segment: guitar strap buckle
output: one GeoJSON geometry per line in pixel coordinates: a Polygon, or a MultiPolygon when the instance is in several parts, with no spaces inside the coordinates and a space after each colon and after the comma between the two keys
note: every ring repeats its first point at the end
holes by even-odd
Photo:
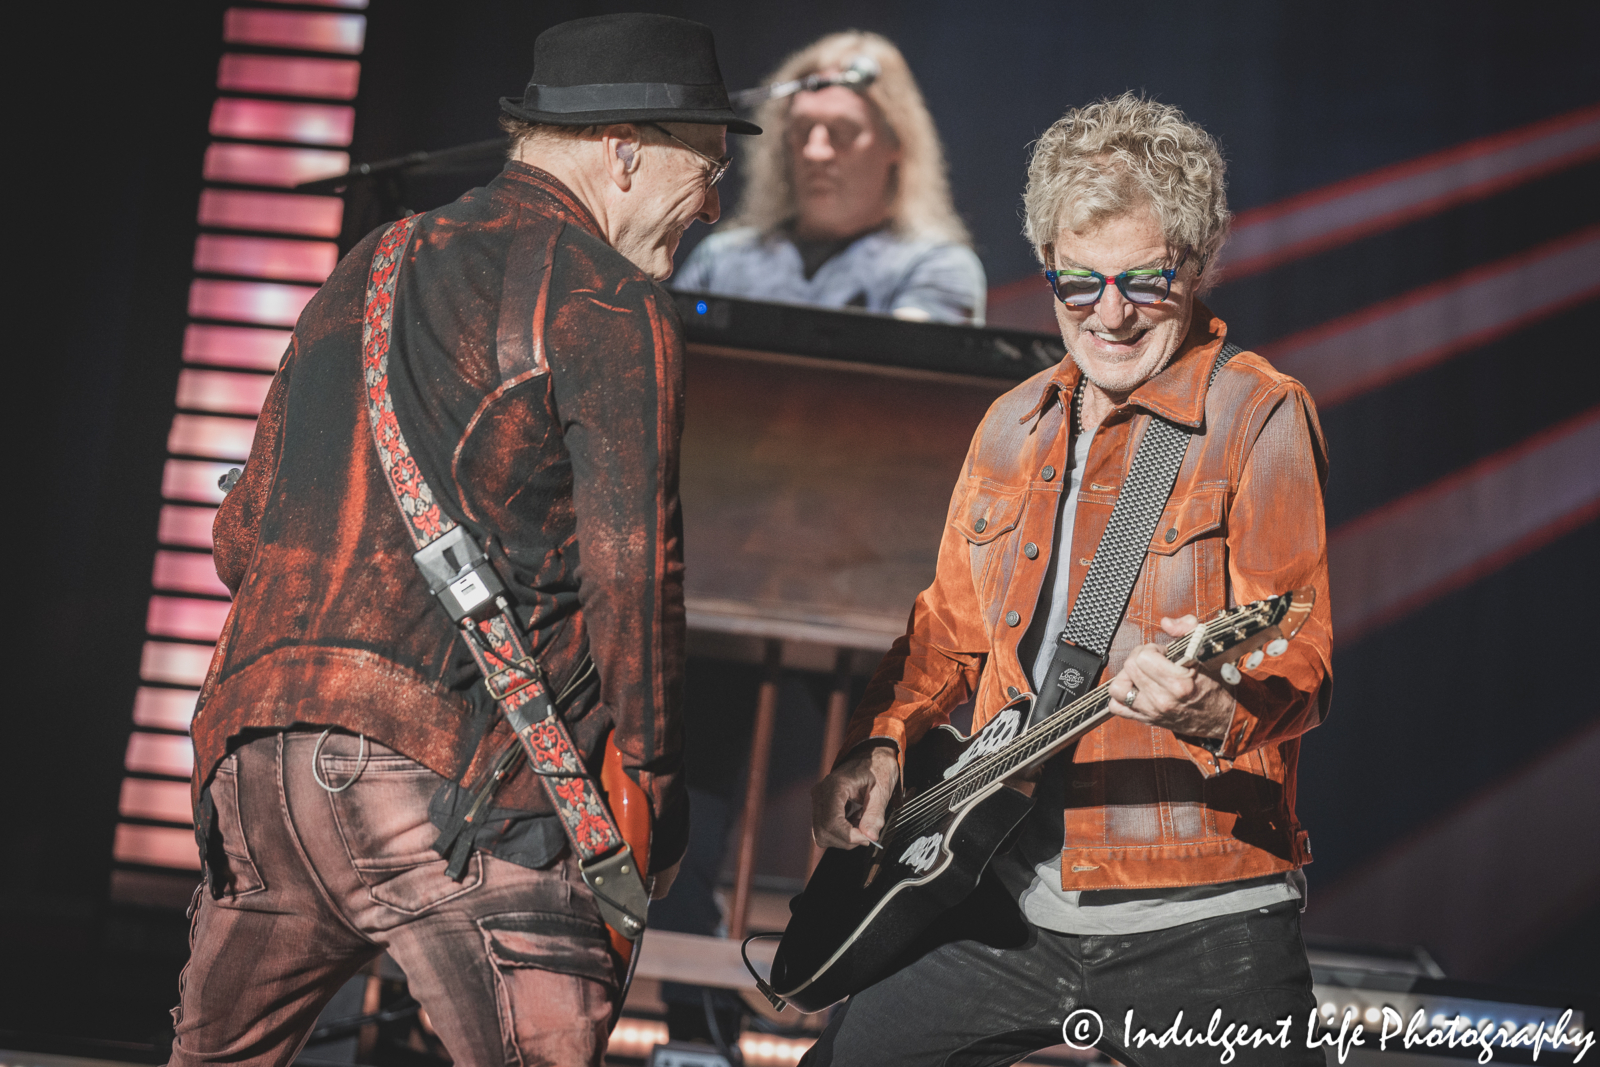
{"type": "Polygon", "coordinates": [[[497,701],[505,701],[513,695],[540,681],[542,672],[538,663],[530,656],[523,656],[504,667],[486,676],[485,681],[491,697],[497,701]]]}

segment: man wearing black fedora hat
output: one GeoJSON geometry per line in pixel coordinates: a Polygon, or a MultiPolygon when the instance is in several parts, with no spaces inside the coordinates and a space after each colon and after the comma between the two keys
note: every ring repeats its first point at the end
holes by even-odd
{"type": "Polygon", "coordinates": [[[251,455],[214,524],[216,569],[235,598],[194,718],[196,828],[206,869],[193,913],[192,956],[181,983],[172,1062],[288,1063],[337,989],[383,951],[390,953],[455,1063],[599,1063],[624,980],[606,927],[619,927],[615,902],[599,898],[598,856],[637,881],[624,855],[595,846],[608,833],[593,781],[630,782],[654,824],[647,868],[661,893],[685,845],[688,813],[680,780],[684,619],[677,473],[683,386],[681,327],[661,281],[686,226],[718,218],[726,132],[760,133],[729,109],[709,28],[679,19],[630,13],[568,22],[540,35],[525,96],[500,102],[514,142],[503,173],[449,205],[382,228],[353,249],[302,314],[262,412],[251,455]],[[447,584],[425,573],[449,536],[447,584]],[[562,744],[577,770],[555,772],[542,760],[562,744]]]}

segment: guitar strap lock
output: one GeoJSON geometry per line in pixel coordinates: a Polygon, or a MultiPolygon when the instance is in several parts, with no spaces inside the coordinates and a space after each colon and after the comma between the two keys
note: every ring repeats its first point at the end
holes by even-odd
{"type": "Polygon", "coordinates": [[[630,847],[625,844],[618,852],[579,864],[582,878],[595,895],[598,908],[605,923],[631,939],[636,939],[644,932],[649,903],[648,894],[630,847]]]}

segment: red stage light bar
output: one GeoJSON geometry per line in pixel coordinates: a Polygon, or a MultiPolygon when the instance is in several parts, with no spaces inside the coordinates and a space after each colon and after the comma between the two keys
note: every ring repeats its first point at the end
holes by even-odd
{"type": "Polygon", "coordinates": [[[1600,295],[1600,227],[1594,227],[1510,258],[1419,289],[1267,346],[1261,352],[1279,369],[1304,383],[1322,408],[1327,407],[1419,371],[1458,352],[1477,347],[1535,321],[1600,295]]]}
{"type": "Polygon", "coordinates": [[[192,720],[198,693],[193,690],[157,688],[145,686],[138,689],[133,712],[133,720],[136,725],[172,730],[187,731],[192,720]]]}
{"type": "Polygon", "coordinates": [[[169,500],[219,504],[224,496],[217,483],[235,464],[169,458],[164,465],[162,488],[163,497],[169,500]]]}
{"type": "Polygon", "coordinates": [[[193,750],[190,738],[181,735],[134,732],[129,739],[125,764],[128,769],[141,773],[168,775],[187,778],[193,771],[193,750]]]}
{"type": "Polygon", "coordinates": [[[203,683],[213,652],[212,646],[156,641],[146,641],[141,656],[141,680],[152,682],[199,687],[203,683]]]}
{"type": "Polygon", "coordinates": [[[254,415],[258,414],[272,382],[271,376],[253,373],[186,368],[180,372],[177,394],[177,406],[186,409],[254,415]]]}
{"type": "Polygon", "coordinates": [[[282,102],[250,99],[222,98],[215,102],[210,122],[212,136],[254,140],[284,141],[299,144],[337,146],[348,146],[353,135],[354,109],[345,105],[282,102]]]}
{"type": "Polygon", "coordinates": [[[216,575],[214,560],[210,553],[181,552],[168,550],[158,550],[153,567],[152,585],[162,591],[197,593],[225,597],[230,595],[226,587],[216,575]]]}
{"type": "Polygon", "coordinates": [[[307,182],[339,175],[349,170],[350,161],[348,153],[322,149],[278,147],[227,143],[214,143],[208,147],[204,157],[203,176],[207,181],[252,185],[291,187],[307,182]]]}
{"type": "Polygon", "coordinates": [[[160,544],[211,549],[213,544],[211,532],[217,509],[213,508],[166,504],[160,510],[158,537],[160,544]]]}
{"type": "MultiPolygon", "coordinates": [[[[248,48],[227,50],[218,63],[218,89],[209,126],[214,140],[205,154],[197,220],[204,229],[196,244],[188,310],[193,321],[185,332],[176,406],[163,473],[158,550],[154,558],[140,681],[131,717],[137,727],[186,731],[230,604],[213,568],[211,529],[222,495],[217,480],[248,457],[257,415],[271,385],[270,373],[281,363],[293,325],[317,287],[286,282],[322,283],[335,266],[344,210],[340,197],[215,187],[219,184],[286,188],[348,171],[349,155],[332,147],[349,145],[354,125],[353,101],[359,88],[360,64],[350,58],[260,53],[259,49],[356,55],[363,47],[366,22],[362,14],[266,9],[258,5],[228,8],[224,16],[224,40],[248,48]],[[287,146],[237,142],[281,141],[287,146]]],[[[113,852],[117,863],[194,870],[198,865],[191,829],[120,823],[113,852]]],[[[189,898],[193,879],[122,866],[111,871],[111,899],[144,905],[178,907],[189,898]]],[[[188,823],[187,789],[179,782],[155,783],[136,777],[125,780],[120,811],[124,818],[188,823]]],[[[187,737],[137,733],[124,763],[129,772],[187,777],[193,770],[187,737]]],[[[298,7],[365,9],[368,0],[286,0],[298,7]]]]}
{"type": "Polygon", "coordinates": [[[193,830],[189,828],[163,827],[122,823],[117,826],[113,849],[113,858],[122,862],[189,870],[200,870],[200,863],[193,830]]]}
{"type": "Polygon", "coordinates": [[[1329,535],[1331,594],[1336,639],[1342,644],[1505,565],[1515,558],[1600,515],[1600,408],[1499,453],[1347,523],[1329,535]]]}
{"type": "Polygon", "coordinates": [[[274,330],[245,327],[193,324],[186,328],[182,355],[186,362],[247,368],[271,372],[275,371],[288,345],[291,334],[289,330],[274,330]]]}
{"type": "Polygon", "coordinates": [[[361,15],[266,11],[258,9],[229,8],[224,17],[224,41],[229,43],[354,55],[363,50],[366,19],[361,15]]]}
{"type": "Polygon", "coordinates": [[[192,818],[189,789],[187,782],[124,778],[119,799],[119,813],[126,817],[149,819],[188,824],[192,818]]]}
{"type": "Polygon", "coordinates": [[[175,454],[244,461],[248,456],[255,430],[256,420],[183,414],[177,414],[174,419],[168,440],[168,452],[175,454]]]}
{"type": "Polygon", "coordinates": [[[331,242],[210,234],[202,234],[197,238],[193,267],[197,271],[281,280],[324,282],[338,261],[337,246],[331,242]]]}
{"type": "Polygon", "coordinates": [[[194,640],[215,641],[221,633],[231,606],[231,601],[205,600],[194,598],[155,595],[150,598],[147,613],[146,632],[153,636],[180,638],[194,640]]]}
{"type": "Polygon", "coordinates": [[[195,317],[247,322],[276,326],[293,326],[303,308],[315,294],[317,288],[264,282],[238,282],[200,278],[191,283],[189,313],[195,317]]]}
{"type": "Polygon", "coordinates": [[[341,230],[343,201],[336,197],[210,189],[201,192],[198,220],[202,226],[229,229],[268,231],[331,238],[337,237],[341,230]]]}
{"type": "Polygon", "coordinates": [[[229,53],[222,56],[219,66],[218,88],[231,91],[344,100],[354,99],[358,91],[360,68],[359,61],[316,58],[229,53]]]}

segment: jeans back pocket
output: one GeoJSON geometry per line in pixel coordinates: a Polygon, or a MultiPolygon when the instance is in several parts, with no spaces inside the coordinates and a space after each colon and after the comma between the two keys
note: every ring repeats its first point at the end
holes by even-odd
{"type": "Polygon", "coordinates": [[[409,758],[386,751],[366,757],[323,752],[318,760],[318,772],[329,791],[328,795],[347,855],[373,901],[406,914],[417,914],[473,890],[482,880],[482,853],[474,853],[461,882],[454,882],[445,875],[446,860],[431,848],[439,832],[429,818],[429,801],[444,779],[409,758]]]}

